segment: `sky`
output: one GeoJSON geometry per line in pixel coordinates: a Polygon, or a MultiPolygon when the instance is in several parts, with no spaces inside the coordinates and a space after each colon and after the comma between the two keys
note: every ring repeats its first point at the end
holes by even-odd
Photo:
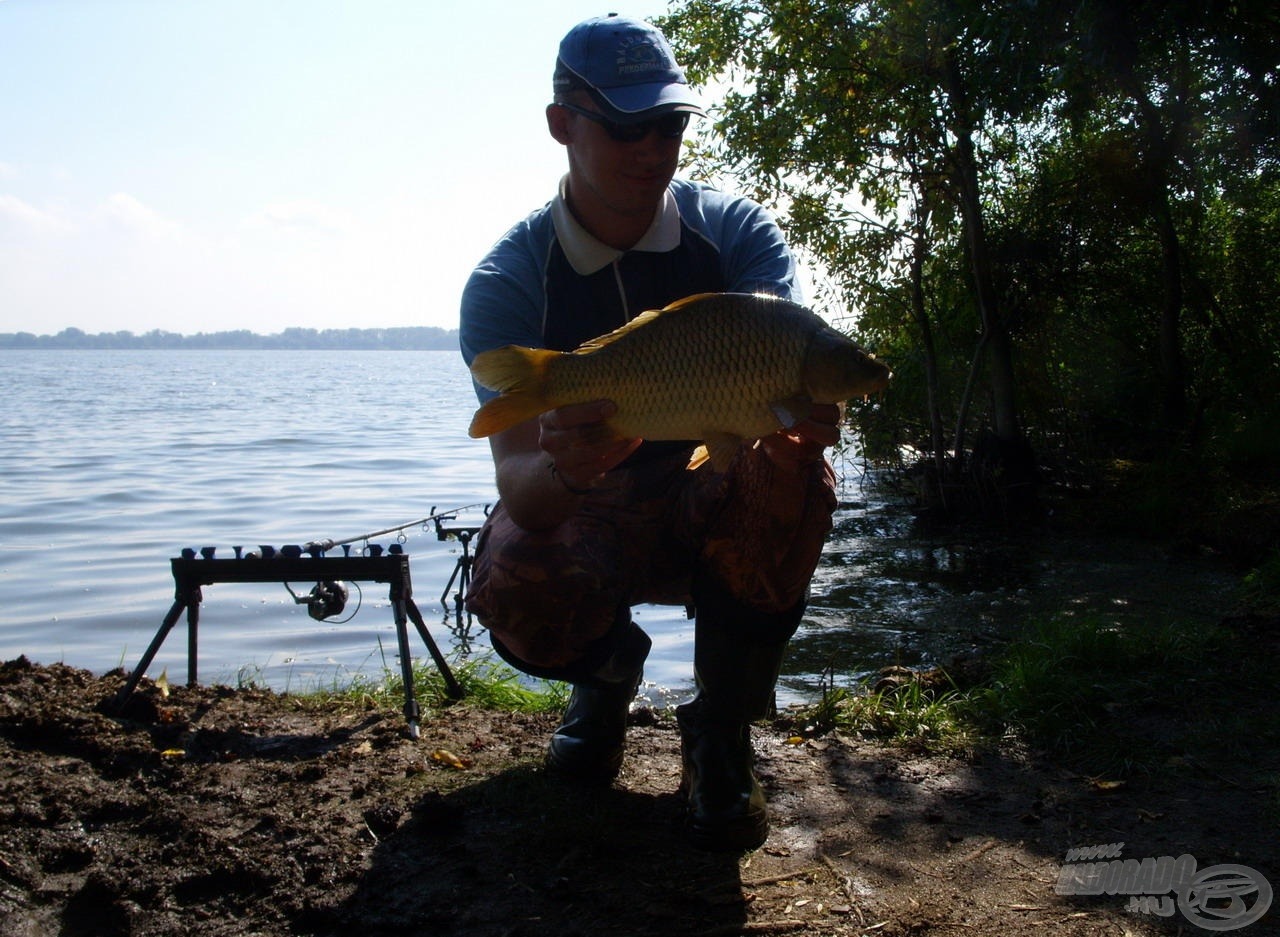
{"type": "Polygon", "coordinates": [[[269,335],[287,328],[456,327],[460,291],[472,267],[509,226],[548,201],[565,166],[564,149],[547,135],[544,116],[558,41],[578,21],[613,11],[648,19],[665,12],[666,2],[641,0],[629,7],[560,0],[0,0],[0,332],[56,333],[71,326],[90,333],[160,329],[184,334],[241,329],[269,335]]]}

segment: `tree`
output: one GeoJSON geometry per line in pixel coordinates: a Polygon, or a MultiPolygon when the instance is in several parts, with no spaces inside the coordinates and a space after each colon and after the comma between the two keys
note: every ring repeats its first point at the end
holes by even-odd
{"type": "Polygon", "coordinates": [[[692,151],[695,172],[736,177],[779,212],[793,242],[822,265],[860,315],[860,334],[888,358],[898,377],[883,405],[865,417],[894,422],[880,437],[931,449],[940,487],[983,463],[965,449],[976,426],[975,450],[995,445],[994,475],[1015,486],[1025,479],[1029,438],[1070,455],[1160,455],[1227,437],[1267,440],[1265,412],[1280,417],[1279,240],[1275,210],[1280,194],[1280,13],[1259,4],[1086,0],[983,2],[976,0],[684,0],[663,23],[693,79],[714,89],[714,131],[692,151]]]}
{"type": "MultiPolygon", "coordinates": [[[[853,296],[864,298],[888,279],[919,283],[925,264],[920,245],[930,240],[960,242],[968,273],[970,306],[976,314],[972,386],[981,367],[989,390],[988,422],[998,447],[994,460],[1011,481],[1024,482],[1033,468],[1018,414],[1013,345],[991,261],[985,226],[991,191],[1007,173],[1017,129],[1047,98],[1042,72],[1042,38],[1018,7],[951,0],[827,3],[810,0],[764,3],[747,0],[688,0],[663,21],[695,79],[728,87],[717,111],[716,137],[699,155],[699,164],[754,180],[759,195],[786,212],[790,236],[817,256],[853,296]],[[959,225],[934,230],[935,219],[942,217],[959,225]],[[947,213],[934,211],[941,201],[949,204],[947,213]]],[[[908,304],[923,338],[930,333],[919,298],[908,304]]],[[[930,360],[925,368],[936,382],[936,367],[930,360]]],[[[935,431],[934,458],[942,457],[935,431]]],[[[953,440],[963,440],[963,419],[953,440]]]]}

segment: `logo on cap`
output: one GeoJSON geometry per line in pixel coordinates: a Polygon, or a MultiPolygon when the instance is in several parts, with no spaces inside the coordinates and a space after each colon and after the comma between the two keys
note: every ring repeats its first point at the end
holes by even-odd
{"type": "Polygon", "coordinates": [[[674,62],[669,61],[663,50],[648,36],[624,38],[618,47],[617,60],[618,73],[620,77],[631,76],[653,71],[663,71],[675,68],[674,62]]]}

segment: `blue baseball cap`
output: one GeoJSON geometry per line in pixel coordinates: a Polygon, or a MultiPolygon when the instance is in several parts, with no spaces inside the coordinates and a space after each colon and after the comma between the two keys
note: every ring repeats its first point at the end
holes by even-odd
{"type": "Polygon", "coordinates": [[[606,116],[620,124],[648,119],[655,112],[685,111],[705,116],[663,34],[653,26],[640,20],[610,14],[584,21],[573,28],[561,41],[553,79],[553,90],[557,95],[576,90],[587,90],[606,116]]]}

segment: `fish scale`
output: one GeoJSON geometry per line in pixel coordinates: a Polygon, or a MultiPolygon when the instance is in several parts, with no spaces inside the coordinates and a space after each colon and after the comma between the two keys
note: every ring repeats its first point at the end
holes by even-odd
{"type": "Polygon", "coordinates": [[[757,436],[777,428],[777,421],[767,402],[793,393],[798,385],[803,333],[776,327],[784,320],[769,315],[759,324],[758,341],[739,344],[723,340],[724,336],[757,332],[746,324],[741,307],[721,302],[696,309],[697,322],[687,317],[660,317],[648,324],[644,342],[634,342],[634,351],[620,343],[609,343],[593,354],[567,357],[552,382],[553,391],[574,399],[611,399],[627,401],[612,422],[619,434],[654,439],[701,439],[704,432],[731,424],[745,430],[749,425],[757,436]]]}
{"type": "Polygon", "coordinates": [[[715,466],[722,470],[740,445],[804,419],[811,403],[836,403],[884,388],[890,371],[806,308],[779,298],[750,294],[720,293],[695,295],[664,308],[643,313],[623,327],[567,353],[510,346],[478,354],[471,368],[478,382],[501,393],[478,409],[470,430],[472,436],[489,436],[557,407],[609,398],[617,407],[609,426],[622,437],[655,440],[702,440],[715,466]]]}

